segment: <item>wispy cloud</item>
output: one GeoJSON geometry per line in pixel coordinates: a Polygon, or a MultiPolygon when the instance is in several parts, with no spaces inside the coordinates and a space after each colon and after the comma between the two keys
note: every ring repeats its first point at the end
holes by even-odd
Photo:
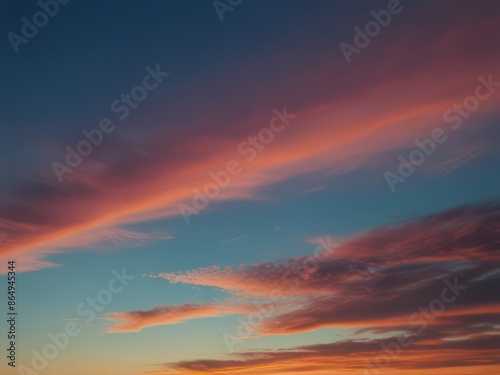
{"type": "MultiPolygon", "coordinates": [[[[140,232],[118,228],[99,228],[61,239],[52,242],[50,246],[40,246],[30,249],[30,251],[7,253],[0,253],[0,262],[15,259],[17,262],[17,272],[35,271],[45,268],[57,267],[61,265],[43,259],[53,254],[89,250],[95,251],[102,250],[120,249],[128,247],[143,246],[154,241],[165,240],[170,240],[174,238],[169,232],[162,231],[144,232],[140,232]]],[[[0,270],[0,274],[5,273],[5,270],[0,270]]]]}
{"type": "MultiPolygon", "coordinates": [[[[300,333],[327,327],[387,327],[388,333],[396,326],[405,326],[410,314],[428,303],[429,298],[442,289],[442,279],[447,278],[453,279],[459,276],[463,283],[469,285],[469,291],[446,312],[457,318],[473,315],[484,316],[500,311],[500,304],[495,294],[499,280],[495,272],[500,266],[500,204],[493,203],[476,206],[465,206],[441,213],[373,230],[345,241],[333,251],[326,251],[321,255],[313,258],[304,256],[277,261],[232,267],[211,266],[180,273],[161,273],[150,277],[165,279],[171,282],[211,287],[224,290],[230,295],[237,297],[241,306],[267,300],[279,291],[281,297],[273,310],[273,314],[262,321],[256,331],[263,335],[300,333]]],[[[135,312],[133,322],[136,329],[154,324],[155,320],[150,319],[151,312],[135,312]]],[[[220,312],[211,304],[210,309],[204,310],[205,318],[215,311],[215,316],[220,312]]],[[[172,323],[169,314],[167,319],[155,321],[159,324],[172,323]]],[[[223,309],[229,308],[225,302],[213,303],[223,309]]],[[[127,313],[116,313],[115,318],[122,316],[128,317],[127,313]]],[[[168,306],[162,308],[172,314],[168,306]]]]}
{"type": "MultiPolygon", "coordinates": [[[[222,359],[213,359],[191,360],[158,365],[157,374],[201,374],[214,373],[223,375],[252,373],[264,375],[285,374],[326,374],[334,372],[341,374],[361,373],[360,368],[368,363],[376,363],[381,357],[379,344],[397,340],[398,336],[390,336],[384,341],[377,339],[354,339],[325,344],[310,345],[278,350],[259,350],[237,353],[222,359]]],[[[415,344],[404,349],[399,357],[392,361],[390,370],[401,374],[425,373],[430,375],[453,374],[476,374],[495,375],[498,369],[500,350],[496,342],[499,338],[489,333],[486,326],[475,330],[475,334],[471,336],[469,331],[457,324],[448,326],[448,331],[457,334],[468,332],[462,341],[446,341],[446,330],[432,330],[416,339],[415,344]],[[459,373],[453,370],[460,366],[459,373]]]]}
{"type": "Polygon", "coordinates": [[[441,174],[442,175],[446,175],[450,173],[468,163],[478,157],[485,152],[485,147],[479,146],[475,146],[477,147],[468,148],[464,150],[460,150],[460,154],[457,156],[453,156],[445,160],[438,163],[432,165],[430,169],[441,174]]]}
{"type": "Polygon", "coordinates": [[[226,240],[222,241],[221,244],[223,244],[231,242],[238,241],[242,239],[243,239],[244,236],[242,235],[226,240]]]}
{"type": "MultiPolygon", "coordinates": [[[[220,116],[221,108],[214,107],[200,114],[200,118],[217,118],[203,130],[188,128],[182,132],[154,129],[147,138],[129,143],[111,142],[97,151],[94,159],[86,162],[62,184],[41,178],[20,183],[18,188],[8,193],[8,201],[1,206],[0,232],[9,233],[9,238],[4,241],[0,253],[26,253],[37,254],[37,267],[51,266],[36,249],[41,247],[52,248],[57,241],[78,236],[101,227],[115,227],[128,223],[179,214],[178,205],[193,198],[193,188],[200,188],[210,180],[209,173],[223,168],[227,162],[236,158],[244,163],[244,173],[234,179],[207,208],[216,209],[218,201],[237,199],[262,199],[262,189],[301,176],[317,182],[317,176],[325,176],[332,172],[359,171],[378,155],[403,147],[412,139],[428,135],[430,130],[442,125],[442,111],[470,93],[470,83],[479,74],[497,73],[500,60],[500,52],[493,48],[482,48],[479,54],[476,40],[483,40],[485,35],[496,35],[496,20],[494,13],[482,8],[472,18],[447,20],[447,31],[433,25],[424,31],[410,30],[397,36],[398,48],[383,47],[347,70],[341,56],[335,62],[325,59],[307,60],[308,69],[299,69],[293,63],[283,69],[281,79],[294,78],[297,90],[277,89],[266,94],[269,98],[290,97],[289,111],[297,115],[296,121],[265,150],[265,155],[247,163],[237,151],[239,143],[269,124],[270,108],[262,108],[251,113],[236,111],[226,118],[220,116]],[[139,149],[148,149],[149,157],[129,151],[139,149]],[[338,69],[342,69],[343,75],[331,74],[338,69]]],[[[477,109],[480,115],[498,110],[493,99],[477,109]]],[[[430,8],[443,6],[430,4],[430,8]]]]}
{"type": "Polygon", "coordinates": [[[109,314],[104,318],[115,323],[106,332],[134,332],[150,326],[176,324],[184,322],[188,320],[209,317],[213,317],[247,313],[251,312],[251,307],[246,305],[220,304],[185,304],[181,305],[158,306],[151,310],[147,311],[115,312],[109,314]]]}

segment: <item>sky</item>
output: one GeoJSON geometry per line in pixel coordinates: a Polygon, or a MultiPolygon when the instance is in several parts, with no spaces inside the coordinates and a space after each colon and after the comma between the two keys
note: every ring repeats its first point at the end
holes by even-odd
{"type": "Polygon", "coordinates": [[[500,101],[500,4],[494,0],[472,1],[224,0],[67,1],[43,0],[36,2],[1,2],[0,85],[0,220],[1,348],[9,353],[8,261],[15,261],[16,297],[15,368],[2,356],[2,374],[96,375],[271,374],[330,374],[475,375],[500,373],[500,180],[498,176],[500,101]]]}

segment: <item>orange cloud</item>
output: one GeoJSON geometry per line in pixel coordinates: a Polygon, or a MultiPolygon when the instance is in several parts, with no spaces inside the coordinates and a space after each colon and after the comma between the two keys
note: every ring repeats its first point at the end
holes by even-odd
{"type": "Polygon", "coordinates": [[[381,340],[365,339],[341,341],[327,344],[320,344],[270,351],[251,351],[234,354],[223,359],[195,360],[164,364],[154,373],[167,375],[180,374],[205,374],[209,373],[224,374],[316,374],[320,375],[333,373],[346,374],[364,373],[370,375],[390,371],[405,375],[426,373],[430,375],[445,374],[462,374],[466,375],[485,374],[493,374],[500,369],[499,357],[500,349],[495,343],[496,338],[484,333],[473,338],[469,338],[460,342],[435,338],[433,333],[421,338],[415,344],[401,348],[399,352],[392,343],[397,343],[398,337],[394,336],[381,340]],[[389,348],[386,352],[383,347],[389,348]]]}
{"type": "MultiPolygon", "coordinates": [[[[258,311],[256,307],[250,308],[253,302],[269,305],[269,314],[263,314],[254,331],[260,335],[293,334],[329,327],[358,327],[360,331],[383,332],[414,330],[422,325],[426,328],[437,323],[435,315],[439,315],[439,326],[461,322],[497,324],[494,315],[500,313],[500,304],[496,295],[499,286],[500,250],[498,246],[500,229],[500,203],[490,203],[476,206],[466,206],[406,222],[372,230],[343,243],[332,251],[272,262],[243,265],[237,268],[212,266],[180,273],[161,273],[150,277],[165,279],[171,282],[207,286],[227,291],[239,304],[238,309],[221,301],[207,307],[195,307],[202,310],[203,317],[217,316],[227,309],[232,313],[245,314],[258,311]],[[441,304],[443,310],[428,319],[427,314],[441,304]]],[[[125,325],[118,324],[118,329],[137,329],[155,324],[169,324],[181,322],[171,316],[179,307],[165,306],[151,311],[126,313],[114,313],[113,318],[125,317],[125,325]]]]}
{"type": "MultiPolygon", "coordinates": [[[[56,267],[61,265],[55,263],[41,260],[49,255],[69,251],[78,251],[83,249],[90,250],[105,250],[119,247],[122,248],[134,246],[143,246],[153,241],[162,240],[169,240],[175,238],[167,232],[148,232],[144,233],[117,228],[96,228],[96,229],[80,233],[73,236],[59,239],[52,242],[50,246],[39,246],[29,251],[19,251],[0,254],[0,262],[6,262],[11,259],[16,261],[16,270],[19,272],[34,271],[44,268],[56,267]]],[[[9,270],[0,270],[0,274],[5,273],[9,270]]]]}
{"type": "Polygon", "coordinates": [[[180,305],[158,306],[151,310],[147,311],[114,312],[106,316],[106,319],[115,322],[107,331],[111,333],[118,332],[135,332],[147,327],[161,325],[176,324],[181,323],[187,320],[207,317],[224,316],[228,315],[249,313],[252,307],[241,305],[215,305],[184,304],[180,305]]]}
{"type": "MultiPolygon", "coordinates": [[[[411,145],[413,138],[427,136],[434,127],[443,125],[442,113],[457,101],[462,100],[474,90],[478,74],[500,76],[500,53],[489,45],[478,46],[476,42],[488,34],[493,41],[498,34],[494,14],[489,5],[468,10],[464,19],[446,19],[449,24],[445,32],[436,26],[424,31],[414,30],[398,36],[397,48],[384,47],[356,64],[347,65],[342,59],[304,59],[308,69],[291,66],[276,73],[284,82],[280,93],[273,88],[266,92],[280,110],[285,97],[288,110],[298,116],[251,163],[236,151],[239,144],[268,124],[272,115],[271,108],[249,113],[228,114],[226,118],[218,114],[225,112],[218,107],[200,115],[205,128],[169,131],[154,130],[150,137],[133,144],[111,142],[102,152],[105,157],[89,159],[62,184],[38,180],[22,184],[2,206],[0,232],[10,234],[2,244],[1,254],[29,253],[38,267],[47,266],[40,248],[50,247],[57,241],[66,241],[100,227],[108,227],[139,220],[178,215],[178,204],[192,201],[193,188],[202,188],[210,179],[209,172],[223,169],[230,160],[238,160],[244,169],[212,202],[207,209],[214,209],[215,202],[234,198],[259,199],[260,188],[303,174],[324,175],[356,170],[381,153],[411,145]],[[148,156],[134,150],[138,147],[148,150],[148,156]],[[203,120],[217,118],[214,124],[203,120]],[[288,89],[293,76],[293,90],[288,89]]],[[[492,95],[492,100],[482,102],[476,117],[499,110],[492,95]]],[[[432,6],[440,9],[444,6],[432,4],[428,12],[433,15],[432,6]]],[[[447,3],[447,7],[464,5],[447,3]]],[[[468,128],[478,127],[475,121],[468,128]]]]}

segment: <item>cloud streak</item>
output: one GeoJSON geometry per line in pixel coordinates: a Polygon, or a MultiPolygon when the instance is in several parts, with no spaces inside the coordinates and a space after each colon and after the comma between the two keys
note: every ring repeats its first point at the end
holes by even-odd
{"type": "Polygon", "coordinates": [[[119,332],[135,332],[147,327],[162,325],[178,324],[193,319],[249,313],[252,309],[248,306],[236,305],[221,305],[213,304],[209,305],[195,304],[184,304],[180,305],[158,306],[151,310],[147,311],[117,312],[112,313],[106,316],[106,319],[116,323],[106,331],[112,333],[119,332]]]}
{"type": "MultiPolygon", "coordinates": [[[[349,374],[359,372],[360,367],[368,363],[376,362],[381,351],[381,344],[397,340],[398,336],[390,336],[383,340],[375,339],[360,339],[340,341],[332,343],[311,345],[279,350],[270,350],[250,351],[234,354],[224,359],[216,360],[194,360],[163,364],[155,373],[160,374],[205,374],[209,373],[226,374],[245,374],[249,373],[265,375],[270,374],[326,374],[330,373],[349,374]]],[[[447,328],[452,335],[463,333],[467,336],[460,340],[449,340],[446,336],[446,330],[433,330],[415,339],[414,344],[404,349],[399,357],[394,359],[390,369],[400,374],[416,374],[415,370],[424,371],[429,375],[446,374],[493,374],[498,370],[500,349],[497,342],[500,332],[497,327],[494,335],[487,327],[477,328],[473,335],[461,326],[456,325],[447,328]],[[453,371],[460,367],[459,373],[453,371]]],[[[375,369],[373,373],[379,373],[375,369]]]]}

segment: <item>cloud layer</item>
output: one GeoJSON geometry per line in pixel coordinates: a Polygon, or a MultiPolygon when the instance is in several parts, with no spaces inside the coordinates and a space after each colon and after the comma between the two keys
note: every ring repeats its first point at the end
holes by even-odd
{"type": "MultiPolygon", "coordinates": [[[[36,268],[46,266],[39,248],[63,239],[71,239],[99,227],[109,227],[153,218],[179,215],[178,204],[191,202],[194,187],[200,189],[210,180],[209,173],[223,169],[229,160],[238,160],[244,170],[213,201],[219,201],[237,198],[260,199],[259,189],[301,175],[323,175],[341,171],[353,171],[367,166],[367,162],[389,151],[413,146],[413,138],[428,137],[433,128],[443,125],[442,112],[474,92],[477,75],[499,77],[500,55],[497,49],[475,42],[488,35],[493,41],[498,33],[493,2],[486,2],[483,6],[465,10],[463,4],[447,2],[428,6],[426,14],[457,15],[428,25],[427,30],[408,30],[404,33],[391,33],[392,43],[364,52],[355,63],[348,66],[342,56],[306,57],[307,70],[290,62],[277,72],[275,79],[280,84],[270,88],[260,81],[259,102],[273,103],[252,112],[234,110],[228,113],[226,108],[205,108],[196,121],[204,123],[203,127],[186,124],[185,128],[165,131],[154,117],[146,120],[151,124],[150,131],[134,143],[111,139],[59,185],[51,174],[22,182],[6,194],[8,198],[0,205],[0,232],[10,235],[2,244],[1,254],[31,252],[36,268]],[[268,126],[275,106],[281,111],[285,105],[297,117],[251,162],[237,151],[238,145],[268,126]],[[290,77],[294,77],[292,91],[290,77]]],[[[499,110],[493,99],[482,103],[474,115],[476,120],[468,122],[468,132],[477,128],[481,116],[499,110]]],[[[237,85],[242,92],[254,92],[256,83],[244,81],[237,85]]],[[[240,76],[239,70],[227,73],[226,80],[240,76]]],[[[216,203],[211,203],[207,209],[214,209],[216,203]]]]}
{"type": "Polygon", "coordinates": [[[437,214],[373,230],[346,241],[337,247],[320,249],[311,255],[272,262],[221,268],[217,266],[203,268],[181,273],[164,273],[153,276],[170,282],[212,287],[227,291],[232,297],[232,304],[225,301],[204,305],[164,306],[142,312],[116,312],[107,317],[116,323],[108,330],[112,332],[131,332],[154,325],[173,324],[202,317],[238,314],[247,316],[252,327],[247,337],[235,331],[227,336],[233,342],[261,335],[296,334],[328,327],[354,327],[361,339],[284,351],[243,353],[230,360],[182,362],[165,366],[174,373],[244,373],[248,369],[264,374],[325,371],[329,368],[348,370],[355,358],[373,359],[380,343],[372,335],[386,335],[385,342],[403,331],[413,342],[392,365],[398,368],[438,368],[459,365],[489,366],[494,364],[500,350],[498,339],[500,332],[500,299],[497,292],[500,285],[500,204],[494,203],[461,207],[437,214]],[[430,356],[437,350],[442,354],[439,358],[430,356]]]}

